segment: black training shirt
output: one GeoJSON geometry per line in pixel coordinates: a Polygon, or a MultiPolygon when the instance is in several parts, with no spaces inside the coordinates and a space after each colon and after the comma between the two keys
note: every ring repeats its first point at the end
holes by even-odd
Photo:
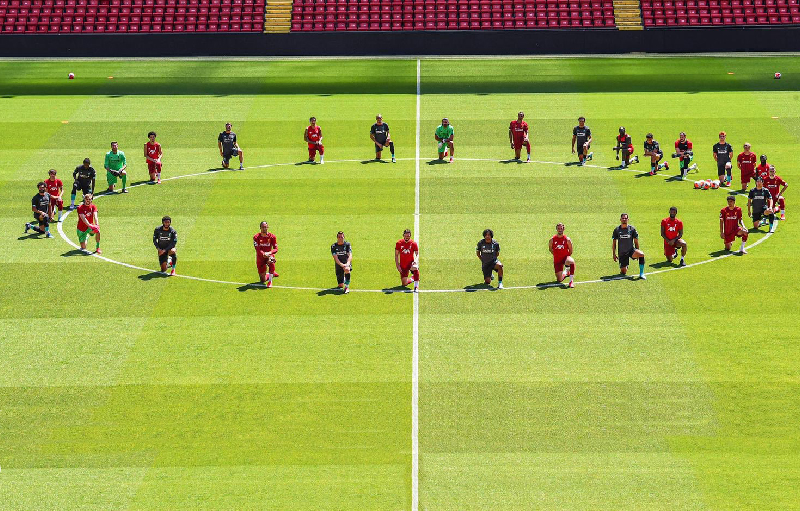
{"type": "Polygon", "coordinates": [[[762,189],[755,188],[750,191],[748,196],[751,201],[752,210],[756,212],[760,212],[767,208],[769,200],[772,199],[771,193],[764,187],[760,188],[762,189]]]}
{"type": "Polygon", "coordinates": [[[83,165],[79,165],[73,172],[73,176],[74,180],[79,181],[90,181],[96,178],[96,170],[91,166],[87,168],[83,165]]]}
{"type": "Polygon", "coordinates": [[[331,245],[331,254],[337,258],[343,264],[348,262],[348,256],[351,251],[351,245],[348,241],[344,241],[343,245],[339,245],[338,242],[331,245]]]}
{"type": "Polygon", "coordinates": [[[612,235],[612,239],[618,240],[618,254],[624,254],[633,251],[634,247],[634,239],[638,239],[638,233],[635,228],[629,224],[625,229],[620,225],[615,228],[612,235]]]}
{"type": "Polygon", "coordinates": [[[235,147],[237,140],[236,134],[232,131],[229,133],[225,132],[221,132],[218,137],[218,141],[222,143],[222,147],[224,152],[230,152],[235,147]]]}
{"type": "Polygon", "coordinates": [[[481,259],[483,264],[491,263],[497,259],[500,251],[500,247],[499,243],[494,240],[487,243],[485,239],[481,239],[477,245],[477,250],[480,254],[481,259]]]}
{"type": "Polygon", "coordinates": [[[731,161],[733,149],[731,145],[727,143],[723,144],[717,143],[713,145],[713,151],[717,156],[717,164],[723,164],[731,161]]]}
{"type": "Polygon", "coordinates": [[[591,131],[589,127],[585,125],[584,127],[576,126],[573,129],[573,135],[577,138],[577,143],[582,145],[584,143],[591,137],[591,131]]]}
{"type": "Polygon", "coordinates": [[[389,132],[389,127],[387,123],[378,124],[376,123],[371,126],[370,132],[374,137],[376,142],[382,144],[386,142],[389,132]]]}
{"type": "Polygon", "coordinates": [[[655,140],[652,140],[652,142],[647,142],[649,141],[645,140],[644,145],[644,150],[647,152],[655,153],[659,153],[661,152],[659,143],[655,140]]]}
{"type": "Polygon", "coordinates": [[[175,229],[171,227],[167,230],[163,230],[163,224],[154,229],[153,241],[154,245],[159,249],[168,251],[175,247],[177,243],[177,233],[175,229]]]}
{"type": "Polygon", "coordinates": [[[42,195],[38,193],[32,197],[32,206],[37,210],[45,213],[49,213],[50,198],[50,194],[46,192],[42,195]]]}

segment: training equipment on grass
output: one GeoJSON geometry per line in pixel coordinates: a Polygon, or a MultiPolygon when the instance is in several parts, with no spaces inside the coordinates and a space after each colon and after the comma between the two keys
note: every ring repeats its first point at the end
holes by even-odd
{"type": "Polygon", "coordinates": [[[776,72],[774,75],[775,80],[776,79],[780,79],[782,75],[781,74],[780,72],[776,72]]]}
{"type": "Polygon", "coordinates": [[[702,187],[702,181],[695,181],[694,184],[694,188],[697,189],[701,189],[702,187]]]}
{"type": "Polygon", "coordinates": [[[711,188],[714,189],[718,189],[720,186],[720,181],[718,180],[713,180],[711,184],[711,188]]]}
{"type": "Polygon", "coordinates": [[[72,79],[76,78],[75,77],[74,73],[69,73],[68,75],[68,79],[72,80],[72,79]]]}

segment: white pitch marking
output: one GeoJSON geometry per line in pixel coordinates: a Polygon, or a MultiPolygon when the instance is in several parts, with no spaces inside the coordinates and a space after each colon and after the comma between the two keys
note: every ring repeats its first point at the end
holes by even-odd
{"type": "MultiPolygon", "coordinates": [[[[419,422],[418,406],[419,402],[419,294],[415,292],[413,296],[412,345],[412,464],[411,470],[412,488],[412,496],[411,507],[412,511],[418,511],[419,499],[419,442],[418,438],[419,422]]],[[[416,125],[415,148],[415,198],[414,231],[418,244],[420,240],[420,136],[421,64],[417,59],[416,74],[416,125]]]]}
{"type": "MultiPolygon", "coordinates": [[[[260,284],[211,279],[181,274],[173,276],[203,282],[243,286],[248,285],[254,287],[265,287],[260,284]]],[[[397,158],[406,161],[417,160],[417,175],[415,195],[415,233],[419,231],[419,216],[418,212],[419,204],[418,192],[419,180],[419,145],[417,142],[417,158],[397,158]]],[[[674,267],[645,273],[649,275],[685,269],[729,257],[737,253],[733,252],[718,257],[696,262],[683,267],[674,267]]],[[[223,172],[240,172],[234,169],[222,169],[211,171],[206,171],[164,178],[162,182],[191,177],[197,177],[217,174],[223,172]]],[[[153,272],[153,268],[146,268],[115,260],[93,253],[86,254],[104,261],[137,270],[153,272]]],[[[420,293],[443,293],[489,291],[494,290],[489,288],[469,289],[421,289],[420,293]]],[[[351,292],[380,293],[388,294],[401,293],[410,293],[412,290],[380,289],[351,289],[351,292]]],[[[58,232],[62,239],[74,248],[79,249],[79,246],[66,236],[63,230],[63,223],[72,211],[68,210],[62,217],[62,221],[58,223],[58,232]]],[[[324,291],[332,288],[325,288],[272,285],[273,288],[307,291],[324,291]]],[[[561,285],[554,283],[549,284],[522,286],[506,286],[505,290],[516,289],[544,289],[561,285]]],[[[616,277],[609,279],[599,279],[583,281],[576,281],[575,284],[590,284],[624,279],[624,277],[616,277]]],[[[248,167],[244,169],[266,168],[295,165],[298,163],[277,163],[248,167]]],[[[760,244],[773,234],[768,233],[763,237],[745,248],[752,248],[760,244]]],[[[503,161],[495,159],[460,158],[460,160],[494,162],[503,161]]],[[[353,159],[351,160],[331,160],[327,163],[359,162],[364,160],[353,159]]],[[[531,163],[564,165],[564,162],[536,161],[531,163]]],[[[103,192],[95,196],[96,200],[110,194],[103,192]]],[[[148,185],[146,182],[127,187],[131,188],[148,185]]],[[[595,165],[585,165],[594,168],[608,168],[595,165]]],[[[636,170],[622,169],[634,172],[636,170]]]]}

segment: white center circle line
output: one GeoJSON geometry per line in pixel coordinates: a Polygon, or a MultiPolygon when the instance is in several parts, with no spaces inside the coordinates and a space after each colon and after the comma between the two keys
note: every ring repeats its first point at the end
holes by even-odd
{"type": "MultiPolygon", "coordinates": [[[[672,271],[683,270],[737,255],[737,251],[693,263],[681,267],[674,267],[646,272],[645,275],[653,275],[672,271]]],[[[243,286],[251,286],[255,288],[266,287],[262,284],[231,281],[205,278],[182,274],[176,274],[170,278],[176,277],[210,283],[243,286]]],[[[91,252],[85,252],[86,255],[111,263],[137,270],[168,275],[166,273],[116,260],[91,252]]],[[[241,172],[235,169],[219,169],[163,178],[162,182],[186,178],[213,175],[223,172],[241,172]]],[[[492,291],[497,288],[488,288],[428,289],[419,289],[423,293],[446,293],[492,291]]],[[[63,224],[72,210],[68,209],[57,224],[57,229],[60,236],[64,241],[74,248],[80,250],[80,246],[67,237],[63,229],[63,224]]],[[[505,286],[505,290],[545,289],[555,287],[563,287],[564,283],[551,283],[521,286],[505,286]]],[[[410,289],[351,289],[352,292],[393,294],[397,293],[412,293],[410,289]]],[[[630,279],[634,277],[620,275],[609,278],[580,281],[575,281],[575,285],[589,284],[630,279]]],[[[273,285],[272,288],[307,291],[326,291],[337,288],[327,288],[273,285]]],[[[244,169],[260,169],[283,166],[298,165],[297,162],[258,165],[248,167],[244,169]]],[[[365,161],[361,159],[348,159],[344,160],[326,160],[326,165],[334,163],[353,163],[365,161]]],[[[495,162],[507,160],[479,158],[458,158],[464,161],[495,162]]],[[[758,246],[772,236],[773,232],[768,232],[762,238],[746,247],[751,248],[758,246]]],[[[531,163],[556,165],[564,166],[565,162],[539,161],[532,160],[531,163]]],[[[103,192],[94,196],[95,200],[108,195],[116,195],[116,193],[103,192]]],[[[150,182],[143,182],[127,187],[132,188],[143,186],[151,186],[150,182]]],[[[398,161],[419,161],[421,158],[397,158],[398,161]]],[[[587,164],[583,167],[608,169],[608,167],[587,164]]],[[[613,170],[625,170],[631,172],[638,172],[632,169],[619,169],[612,167],[613,170]]]]}

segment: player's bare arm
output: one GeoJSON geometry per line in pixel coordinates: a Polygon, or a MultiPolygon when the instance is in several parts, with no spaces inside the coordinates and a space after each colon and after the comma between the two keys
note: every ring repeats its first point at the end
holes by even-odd
{"type": "Polygon", "coordinates": [[[399,250],[395,249],[395,257],[396,267],[398,271],[401,271],[401,268],[399,260],[400,253],[399,250]]]}
{"type": "Polygon", "coordinates": [[[568,256],[571,256],[573,253],[573,246],[571,240],[568,239],[567,242],[568,252],[568,256]]]}
{"type": "Polygon", "coordinates": [[[553,242],[552,237],[548,243],[548,247],[551,254],[553,254],[554,249],[553,248],[553,242]]]}
{"type": "Polygon", "coordinates": [[[615,262],[619,261],[618,260],[617,253],[617,243],[616,239],[612,239],[612,257],[615,262]]]}
{"type": "Polygon", "coordinates": [[[640,249],[639,242],[638,238],[634,238],[633,240],[635,249],[638,250],[640,249]]]}

